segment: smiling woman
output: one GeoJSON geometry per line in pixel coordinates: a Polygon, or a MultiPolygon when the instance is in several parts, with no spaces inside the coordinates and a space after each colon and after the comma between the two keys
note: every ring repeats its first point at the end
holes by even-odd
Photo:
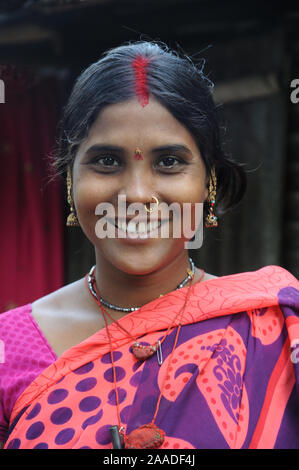
{"type": "MultiPolygon", "coordinates": [[[[138,300],[144,304],[144,295],[127,289],[128,275],[147,275],[167,271],[171,262],[177,270],[177,280],[183,277],[188,265],[187,253],[184,249],[184,238],[164,237],[131,238],[130,233],[140,230],[144,231],[145,226],[132,227],[129,215],[125,219],[127,237],[98,239],[95,230],[97,219],[94,208],[101,202],[116,208],[116,223],[119,218],[117,208],[118,196],[124,196],[127,204],[150,204],[153,196],[168,206],[174,203],[192,203],[203,203],[208,194],[205,165],[194,140],[188,131],[153,97],[144,109],[135,98],[120,103],[106,106],[98,116],[91,127],[88,135],[78,147],[73,163],[73,197],[77,217],[83,231],[95,246],[97,263],[102,269],[97,269],[97,280],[110,298],[114,295],[108,291],[112,280],[120,283],[118,291],[118,301],[119,305],[134,304],[138,300]],[[133,157],[137,142],[142,149],[143,160],[137,162],[133,157]],[[90,157],[90,149],[103,145],[106,150],[110,145],[114,150],[97,151],[96,156],[90,157]],[[120,145],[116,152],[116,144],[120,145]]],[[[147,290],[148,300],[155,298],[155,292],[147,290]]],[[[143,223],[150,221],[144,210],[143,223]]],[[[172,219],[167,222],[172,225],[172,219]]]]}
{"type": "Polygon", "coordinates": [[[299,446],[297,414],[299,407],[296,391],[296,363],[291,361],[290,346],[299,335],[299,282],[289,273],[279,266],[268,266],[257,271],[219,277],[203,272],[189,257],[186,244],[198,229],[202,231],[202,218],[207,228],[216,226],[220,215],[241,200],[246,188],[246,177],[243,169],[223,152],[216,109],[212,97],[212,84],[204,75],[202,66],[158,43],[139,41],[110,50],[78,76],[61,120],[55,168],[59,175],[67,175],[67,190],[70,209],[67,225],[79,225],[94,247],[96,263],[85,277],[25,306],[0,315],[0,336],[5,345],[6,362],[0,365],[0,438],[7,448],[169,448],[278,448],[299,446]],[[99,236],[98,226],[105,223],[117,236],[99,236]],[[185,207],[189,208],[189,233],[176,231],[185,226],[185,207]]]}

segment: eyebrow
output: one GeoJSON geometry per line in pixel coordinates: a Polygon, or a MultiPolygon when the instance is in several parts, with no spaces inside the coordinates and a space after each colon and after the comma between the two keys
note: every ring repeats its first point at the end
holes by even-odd
{"type": "Polygon", "coordinates": [[[154,154],[155,153],[162,152],[164,151],[173,152],[183,152],[187,154],[192,155],[192,153],[190,149],[186,146],[182,144],[174,144],[170,145],[167,145],[158,147],[152,150],[154,154]]]}
{"type": "MultiPolygon", "coordinates": [[[[170,145],[166,145],[157,147],[153,149],[152,150],[153,153],[157,153],[165,151],[170,152],[183,152],[190,155],[191,157],[192,153],[191,150],[186,146],[183,144],[174,144],[170,145]]],[[[85,155],[88,155],[86,156],[95,152],[102,151],[113,151],[122,153],[126,153],[123,147],[111,145],[109,144],[95,144],[86,150],[85,155]]]]}
{"type": "Polygon", "coordinates": [[[123,148],[119,146],[115,146],[107,144],[96,144],[90,147],[89,147],[85,153],[86,156],[95,152],[102,151],[115,151],[124,153],[124,149],[123,148]]]}

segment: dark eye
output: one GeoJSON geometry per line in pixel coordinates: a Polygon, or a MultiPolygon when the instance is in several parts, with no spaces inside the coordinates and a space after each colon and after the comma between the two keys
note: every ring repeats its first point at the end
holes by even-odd
{"type": "Polygon", "coordinates": [[[170,169],[176,166],[181,163],[182,163],[181,160],[175,157],[169,156],[163,158],[158,162],[158,166],[164,168],[170,168],[170,169]]]}
{"type": "Polygon", "coordinates": [[[119,159],[111,155],[103,155],[105,156],[100,156],[94,157],[91,161],[91,163],[102,169],[106,170],[118,168],[120,166],[120,162],[119,159]]]}
{"type": "Polygon", "coordinates": [[[115,157],[111,156],[105,156],[97,159],[98,163],[99,162],[105,166],[117,166],[119,163],[117,159],[115,157]]]}

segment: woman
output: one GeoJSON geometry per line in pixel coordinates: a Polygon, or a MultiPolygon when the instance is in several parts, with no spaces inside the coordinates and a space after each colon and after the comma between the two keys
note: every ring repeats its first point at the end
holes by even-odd
{"type": "Polygon", "coordinates": [[[155,43],[138,42],[111,50],[81,74],[76,82],[63,115],[56,164],[59,173],[67,172],[68,201],[70,205],[69,225],[79,225],[95,247],[96,265],[85,277],[25,306],[3,313],[0,317],[0,337],[5,345],[6,361],[0,365],[0,421],[1,439],[5,448],[217,448],[278,448],[299,446],[296,385],[297,364],[291,347],[299,336],[298,305],[299,301],[298,282],[290,273],[277,266],[268,266],[258,271],[220,277],[209,274],[194,266],[185,244],[193,235],[175,235],[184,207],[188,206],[193,234],[200,224],[197,217],[203,205],[206,225],[211,228],[217,224],[216,206],[219,212],[239,202],[245,190],[246,180],[243,169],[224,154],[221,147],[216,111],[211,95],[211,84],[204,75],[201,67],[155,43]],[[137,225],[129,209],[123,214],[120,203],[127,209],[134,203],[144,210],[137,225]],[[163,204],[169,208],[175,204],[175,211],[159,212],[163,204]],[[104,236],[103,219],[110,228],[109,236],[104,236]],[[168,236],[163,236],[162,229],[168,226],[168,236]],[[111,236],[111,228],[116,229],[117,235],[111,236]]]}

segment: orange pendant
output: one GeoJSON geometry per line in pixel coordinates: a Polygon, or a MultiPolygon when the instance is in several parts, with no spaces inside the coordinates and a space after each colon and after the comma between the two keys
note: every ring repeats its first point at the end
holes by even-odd
{"type": "Polygon", "coordinates": [[[158,347],[158,343],[154,345],[146,346],[139,344],[141,343],[135,342],[132,347],[132,351],[135,357],[139,360],[145,360],[150,357],[156,352],[158,347]]]}
{"type": "Polygon", "coordinates": [[[163,444],[165,436],[165,432],[157,427],[155,424],[148,424],[141,426],[134,430],[127,436],[125,438],[125,449],[152,449],[159,448],[163,444]]]}

